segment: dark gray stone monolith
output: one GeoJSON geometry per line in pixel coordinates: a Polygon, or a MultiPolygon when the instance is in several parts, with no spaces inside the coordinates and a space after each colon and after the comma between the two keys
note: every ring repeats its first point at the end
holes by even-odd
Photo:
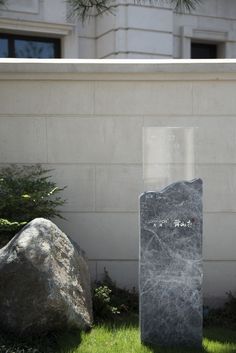
{"type": "Polygon", "coordinates": [[[140,311],[141,339],[144,343],[165,346],[201,346],[202,342],[202,179],[196,179],[190,182],[184,181],[174,183],[159,192],[146,192],[140,196],[140,220],[141,224],[140,239],[140,311]]]}

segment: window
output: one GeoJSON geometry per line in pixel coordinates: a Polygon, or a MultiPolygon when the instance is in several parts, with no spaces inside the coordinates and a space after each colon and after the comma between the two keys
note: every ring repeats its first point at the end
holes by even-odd
{"type": "Polygon", "coordinates": [[[11,58],[60,58],[61,56],[60,39],[42,37],[38,37],[19,35],[1,33],[0,36],[0,57],[11,58]]]}
{"type": "Polygon", "coordinates": [[[213,59],[218,57],[218,48],[217,44],[202,43],[192,42],[191,45],[191,58],[194,59],[213,59]]]}

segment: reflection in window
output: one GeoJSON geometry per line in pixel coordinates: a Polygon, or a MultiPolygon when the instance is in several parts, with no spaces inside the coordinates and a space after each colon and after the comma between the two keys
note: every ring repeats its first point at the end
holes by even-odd
{"type": "Polygon", "coordinates": [[[196,59],[212,59],[217,58],[217,44],[203,43],[193,43],[195,42],[191,43],[191,58],[196,59]]]}
{"type": "Polygon", "coordinates": [[[39,42],[33,41],[19,40],[15,40],[15,57],[20,58],[54,58],[54,51],[55,51],[54,47],[54,43],[39,42]]]}
{"type": "Polygon", "coordinates": [[[8,57],[8,40],[6,39],[0,38],[0,57],[8,57]]]}
{"type": "Polygon", "coordinates": [[[39,37],[33,37],[16,35],[8,34],[0,34],[0,57],[5,57],[28,58],[60,58],[60,41],[59,39],[39,37]]]}

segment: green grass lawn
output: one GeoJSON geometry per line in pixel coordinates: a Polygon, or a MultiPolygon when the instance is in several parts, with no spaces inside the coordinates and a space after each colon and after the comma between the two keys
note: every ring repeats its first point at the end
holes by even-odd
{"type": "Polygon", "coordinates": [[[37,348],[40,350],[20,350],[24,346],[19,345],[19,350],[0,350],[0,353],[26,352],[35,353],[108,353],[236,353],[236,331],[225,328],[217,328],[210,327],[204,329],[204,337],[202,349],[173,348],[169,349],[149,347],[142,345],[140,341],[140,334],[138,326],[138,322],[137,317],[130,319],[119,319],[111,323],[97,324],[89,333],[65,332],[52,337],[42,338],[27,344],[28,347],[37,348]]]}
{"type": "Polygon", "coordinates": [[[61,337],[58,337],[58,345],[61,349],[57,352],[64,353],[163,353],[232,353],[236,352],[236,331],[222,328],[208,328],[204,329],[204,337],[202,349],[174,349],[152,348],[145,346],[140,343],[140,335],[137,321],[133,320],[124,324],[120,322],[112,324],[100,324],[96,326],[88,333],[82,333],[81,336],[73,334],[65,334],[61,337]]]}

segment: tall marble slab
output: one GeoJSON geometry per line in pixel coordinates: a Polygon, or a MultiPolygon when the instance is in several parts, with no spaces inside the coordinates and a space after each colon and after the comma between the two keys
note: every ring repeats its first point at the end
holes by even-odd
{"type": "Polygon", "coordinates": [[[202,217],[202,179],[196,179],[189,182],[185,181],[174,183],[159,192],[146,192],[140,196],[140,298],[140,315],[141,339],[143,343],[164,346],[186,346],[199,347],[202,343],[202,217]]]}

